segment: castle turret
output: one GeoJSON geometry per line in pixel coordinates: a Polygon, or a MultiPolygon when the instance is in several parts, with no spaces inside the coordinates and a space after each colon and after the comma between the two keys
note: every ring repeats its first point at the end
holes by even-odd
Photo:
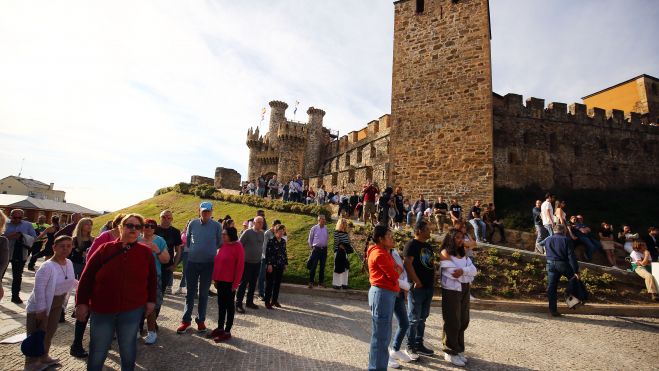
{"type": "Polygon", "coordinates": [[[322,145],[324,137],[323,124],[323,118],[325,114],[325,111],[312,107],[307,110],[308,117],[307,132],[307,139],[304,163],[304,175],[307,177],[314,176],[318,174],[320,167],[320,161],[323,150],[322,145]]]}
{"type": "Polygon", "coordinates": [[[269,104],[271,111],[269,125],[269,130],[265,137],[270,139],[270,143],[273,147],[277,148],[277,136],[279,124],[286,122],[285,112],[288,107],[287,103],[280,101],[270,101],[269,104]]]}

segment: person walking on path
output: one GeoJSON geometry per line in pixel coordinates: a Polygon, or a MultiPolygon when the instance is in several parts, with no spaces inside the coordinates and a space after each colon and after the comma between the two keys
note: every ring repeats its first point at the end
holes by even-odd
{"type": "Polygon", "coordinates": [[[256,309],[260,308],[254,302],[254,294],[259,273],[263,251],[264,237],[263,227],[264,223],[264,219],[261,215],[254,218],[254,224],[252,228],[244,231],[240,237],[240,241],[244,249],[244,268],[241,281],[237,293],[235,306],[238,313],[246,313],[242,303],[247,290],[246,307],[252,309],[256,309]]]}
{"type": "Polygon", "coordinates": [[[4,288],[2,285],[2,281],[9,262],[9,254],[8,239],[4,235],[6,224],[7,218],[5,214],[0,209],[0,301],[4,296],[4,288]]]}
{"type": "Polygon", "coordinates": [[[273,309],[273,306],[280,308],[281,306],[278,300],[280,287],[283,275],[288,265],[288,259],[286,247],[286,241],[283,237],[285,233],[285,226],[282,224],[276,226],[274,238],[270,239],[267,244],[266,255],[267,268],[266,269],[266,279],[265,304],[267,309],[273,309]]]}
{"type": "Polygon", "coordinates": [[[67,304],[70,292],[77,286],[78,282],[75,278],[73,265],[71,261],[67,259],[72,249],[72,238],[68,236],[60,236],[55,241],[53,248],[54,256],[41,265],[35,276],[34,287],[27,304],[26,332],[29,336],[37,331],[45,331],[44,346],[44,354],[39,357],[26,357],[25,370],[42,370],[60,362],[50,357],[49,352],[53,337],[57,329],[60,314],[67,304]]]}
{"type": "Polygon", "coordinates": [[[398,367],[397,363],[389,364],[389,354],[388,349],[391,339],[392,320],[396,297],[400,290],[398,281],[402,270],[396,264],[390,252],[394,245],[392,232],[384,225],[375,225],[372,240],[376,243],[368,247],[366,256],[368,265],[369,279],[371,285],[368,295],[368,299],[372,317],[372,330],[369,353],[368,370],[383,371],[389,367],[398,367]]]}
{"type": "MultiPolygon", "coordinates": [[[[151,249],[154,259],[154,263],[156,268],[157,280],[156,304],[153,312],[146,316],[148,334],[143,342],[148,345],[156,344],[157,336],[156,330],[157,326],[156,320],[163,301],[163,291],[161,287],[162,281],[161,276],[162,268],[162,264],[169,261],[169,254],[166,241],[161,237],[155,234],[157,223],[155,219],[145,219],[143,233],[139,241],[147,246],[151,249]]],[[[140,329],[141,331],[144,325],[141,322],[140,329]]]]}
{"type": "Polygon", "coordinates": [[[171,294],[172,292],[173,280],[173,273],[176,268],[176,259],[180,259],[181,251],[182,247],[181,232],[172,225],[173,220],[173,213],[169,210],[165,210],[160,213],[160,225],[155,229],[155,234],[163,238],[167,244],[167,249],[169,256],[169,261],[162,264],[161,281],[161,289],[164,293],[171,294]]]}
{"type": "Polygon", "coordinates": [[[209,337],[214,339],[215,343],[229,340],[231,337],[231,330],[233,325],[235,310],[234,303],[236,291],[240,283],[243,274],[244,264],[244,249],[242,245],[238,240],[238,234],[235,227],[227,227],[222,232],[223,243],[214,259],[213,281],[217,291],[218,311],[218,327],[210,333],[209,337]]]}
{"type": "MultiPolygon", "coordinates": [[[[69,257],[73,264],[76,279],[80,279],[85,266],[87,253],[94,241],[94,238],[91,234],[93,223],[92,219],[88,218],[81,218],[73,233],[73,248],[69,257]]],[[[76,319],[74,331],[74,339],[70,349],[70,354],[77,358],[84,358],[88,356],[88,352],[83,348],[83,338],[87,325],[87,321],[81,322],[76,319]]]]}
{"type": "Polygon", "coordinates": [[[347,228],[348,228],[347,219],[342,218],[337,221],[336,228],[334,232],[334,269],[332,285],[334,289],[347,289],[348,287],[349,270],[350,266],[349,260],[349,256],[354,250],[352,246],[347,228]]]}
{"type": "Polygon", "coordinates": [[[78,213],[75,213],[71,215],[71,223],[60,229],[56,232],[54,237],[56,238],[60,236],[65,235],[72,237],[73,237],[73,233],[78,223],[82,218],[82,214],[78,213]]]}
{"type": "Polygon", "coordinates": [[[265,300],[265,289],[266,267],[267,266],[265,253],[266,255],[267,244],[270,239],[274,238],[275,230],[277,226],[282,223],[278,220],[274,220],[272,224],[271,228],[264,232],[263,252],[261,258],[261,264],[259,272],[258,283],[259,298],[263,301],[265,300]]]}
{"type": "Polygon", "coordinates": [[[534,225],[536,232],[536,236],[535,251],[542,254],[545,252],[544,247],[540,245],[540,242],[544,240],[547,237],[545,228],[544,228],[541,215],[541,210],[542,200],[536,200],[534,208],[532,210],[532,217],[534,225]]]}
{"type": "Polygon", "coordinates": [[[35,271],[35,265],[38,259],[42,257],[50,258],[53,254],[53,245],[55,237],[55,233],[60,231],[59,216],[55,215],[51,217],[51,225],[44,229],[38,232],[37,236],[37,240],[46,239],[44,247],[41,251],[36,251],[36,253],[33,253],[28,263],[27,269],[31,271],[35,271]]]}
{"type": "Polygon", "coordinates": [[[157,280],[156,269],[152,252],[148,246],[137,241],[144,224],[144,218],[138,214],[127,214],[120,223],[120,236],[117,240],[103,244],[88,260],[79,283],[76,299],[76,317],[78,321],[85,322],[89,314],[90,328],[90,347],[87,367],[88,371],[101,371],[115,334],[119,347],[120,361],[122,371],[132,371],[135,367],[137,334],[140,320],[144,315],[148,316],[154,310],[156,302],[157,280]]]}
{"type": "Polygon", "coordinates": [[[191,325],[192,315],[196,295],[198,294],[198,315],[195,320],[198,332],[203,333],[207,331],[205,323],[206,312],[215,256],[222,243],[221,226],[218,222],[212,219],[213,206],[211,202],[201,202],[199,208],[199,218],[192,220],[188,226],[186,237],[186,242],[189,249],[187,265],[185,269],[187,289],[184,311],[181,324],[177,329],[177,334],[185,333],[191,325]]]}
{"type": "Polygon", "coordinates": [[[546,249],[545,243],[547,238],[553,235],[554,219],[554,212],[553,205],[555,201],[556,197],[552,193],[547,193],[545,201],[541,205],[541,211],[540,218],[541,216],[543,226],[545,230],[545,238],[539,242],[540,248],[536,249],[546,249]]]}
{"type": "Polygon", "coordinates": [[[579,279],[578,272],[579,269],[575,253],[572,239],[566,236],[566,227],[560,223],[553,226],[553,234],[545,240],[546,255],[547,259],[546,265],[548,286],[547,292],[550,314],[555,317],[563,316],[557,311],[557,285],[562,275],[569,280],[573,277],[579,279]]]}
{"type": "Polygon", "coordinates": [[[391,347],[389,350],[389,364],[391,365],[397,361],[409,362],[418,360],[418,355],[400,349],[404,338],[407,334],[409,327],[409,323],[406,305],[406,299],[410,286],[402,258],[395,247],[391,249],[391,254],[396,264],[401,271],[398,282],[399,283],[400,291],[396,297],[394,308],[394,314],[398,323],[398,328],[392,340],[391,347]]]}
{"type": "Polygon", "coordinates": [[[318,286],[324,287],[325,270],[325,266],[327,258],[327,248],[329,240],[329,234],[326,225],[326,220],[324,215],[318,215],[318,223],[311,228],[308,239],[308,245],[311,250],[309,261],[307,266],[310,272],[309,277],[309,288],[313,288],[314,284],[316,269],[320,262],[318,286]]]}
{"type": "Polygon", "coordinates": [[[415,237],[407,243],[403,251],[405,259],[405,267],[411,287],[408,294],[408,314],[410,325],[408,332],[407,353],[416,354],[433,355],[434,351],[424,345],[425,322],[430,313],[430,307],[434,290],[435,252],[432,246],[427,242],[430,237],[430,224],[423,219],[415,224],[415,237]]]}
{"type": "Polygon", "coordinates": [[[465,347],[464,334],[469,324],[470,316],[470,285],[477,273],[476,268],[466,252],[463,233],[457,229],[451,229],[443,241],[440,256],[442,295],[442,307],[443,327],[442,340],[444,351],[444,359],[456,366],[465,366],[468,361],[464,353],[465,347]]]}
{"type": "Polygon", "coordinates": [[[26,240],[31,238],[33,240],[37,237],[31,222],[23,221],[24,211],[21,209],[14,209],[10,211],[10,223],[6,224],[4,236],[8,239],[9,255],[12,267],[12,296],[11,301],[16,304],[22,304],[23,302],[20,298],[19,294],[21,289],[22,277],[25,264],[31,244],[26,240]]]}

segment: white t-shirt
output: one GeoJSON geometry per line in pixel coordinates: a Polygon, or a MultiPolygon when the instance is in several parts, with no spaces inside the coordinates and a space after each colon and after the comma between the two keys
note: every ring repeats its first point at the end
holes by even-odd
{"type": "Polygon", "coordinates": [[[630,253],[630,257],[631,257],[633,262],[636,263],[636,261],[643,261],[644,257],[644,255],[642,252],[638,251],[633,251],[630,253]]]}
{"type": "Polygon", "coordinates": [[[550,202],[548,201],[544,201],[541,206],[541,216],[543,225],[547,225],[552,224],[553,221],[552,221],[554,213],[553,208],[550,202]]]}

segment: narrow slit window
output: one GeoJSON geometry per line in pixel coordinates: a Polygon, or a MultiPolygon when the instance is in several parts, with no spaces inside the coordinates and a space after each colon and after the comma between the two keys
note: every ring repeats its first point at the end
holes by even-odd
{"type": "Polygon", "coordinates": [[[419,14],[424,12],[424,6],[425,8],[424,0],[416,0],[416,13],[419,14]]]}

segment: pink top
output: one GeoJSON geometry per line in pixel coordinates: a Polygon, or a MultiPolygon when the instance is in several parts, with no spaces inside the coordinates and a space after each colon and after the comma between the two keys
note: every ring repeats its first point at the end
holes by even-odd
{"type": "Polygon", "coordinates": [[[111,230],[109,230],[102,233],[97,237],[94,240],[87,253],[87,262],[90,259],[92,254],[104,243],[113,241],[117,238],[114,238],[111,232],[111,230]]]}
{"type": "Polygon", "coordinates": [[[228,282],[232,282],[232,289],[237,289],[241,280],[244,268],[244,249],[242,245],[239,241],[234,242],[223,243],[214,259],[214,268],[212,278],[215,281],[228,282]]]}

